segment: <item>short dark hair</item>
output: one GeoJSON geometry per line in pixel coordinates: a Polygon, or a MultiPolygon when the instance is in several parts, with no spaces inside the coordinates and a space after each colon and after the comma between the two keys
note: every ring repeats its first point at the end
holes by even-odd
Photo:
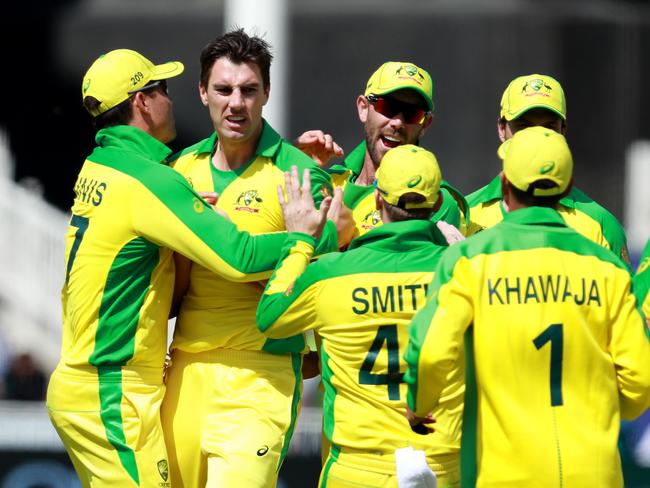
{"type": "Polygon", "coordinates": [[[396,205],[392,205],[384,201],[385,205],[385,210],[393,222],[413,220],[429,220],[433,214],[433,208],[421,208],[409,209],[405,208],[407,203],[423,203],[426,199],[424,196],[413,192],[409,192],[400,197],[396,205]]]}
{"type": "Polygon", "coordinates": [[[558,195],[546,196],[537,196],[533,194],[535,189],[548,189],[557,187],[556,183],[547,179],[532,182],[526,192],[516,187],[510,181],[506,181],[514,198],[520,203],[528,207],[534,206],[552,208],[556,206],[561,199],[565,196],[566,192],[558,195]]]}
{"type": "Polygon", "coordinates": [[[211,70],[216,60],[223,57],[227,57],[232,62],[238,64],[251,62],[259,67],[262,77],[264,90],[268,90],[270,86],[270,67],[273,56],[270,51],[270,45],[264,40],[259,37],[247,35],[241,27],[216,38],[206,45],[201,53],[200,60],[201,68],[200,81],[202,86],[206,87],[208,83],[211,70]]]}
{"type": "MultiPolygon", "coordinates": [[[[132,98],[130,97],[125,100],[114,107],[92,118],[92,122],[94,129],[97,131],[108,127],[120,125],[128,125],[133,117],[132,98]]],[[[86,96],[83,100],[83,104],[87,111],[91,113],[97,109],[102,102],[91,96],[86,96]]]]}

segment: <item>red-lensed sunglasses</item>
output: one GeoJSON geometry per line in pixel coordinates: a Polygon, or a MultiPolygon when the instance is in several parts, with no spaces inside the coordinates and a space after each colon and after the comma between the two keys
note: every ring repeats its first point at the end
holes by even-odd
{"type": "Polygon", "coordinates": [[[375,111],[389,118],[393,118],[400,114],[401,114],[404,119],[405,123],[412,124],[422,124],[424,121],[429,111],[418,106],[403,102],[390,98],[379,96],[373,94],[369,94],[365,97],[373,106],[375,111]]]}

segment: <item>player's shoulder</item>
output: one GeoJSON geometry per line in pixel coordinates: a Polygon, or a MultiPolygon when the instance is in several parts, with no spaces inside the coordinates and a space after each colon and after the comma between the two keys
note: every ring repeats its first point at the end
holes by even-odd
{"type": "Polygon", "coordinates": [[[500,178],[498,174],[491,182],[475,191],[465,196],[466,201],[471,209],[479,205],[488,203],[496,200],[500,200],[502,196],[500,178]]]}
{"type": "Polygon", "coordinates": [[[602,223],[603,226],[606,226],[623,232],[623,227],[616,217],[608,210],[590,197],[584,192],[576,187],[573,187],[567,198],[572,202],[575,208],[588,215],[594,219],[602,223]]]}
{"type": "Polygon", "coordinates": [[[169,166],[174,167],[178,165],[187,164],[190,160],[194,159],[199,155],[207,153],[211,154],[216,142],[216,133],[213,133],[212,135],[175,153],[168,157],[165,161],[169,166]]]}

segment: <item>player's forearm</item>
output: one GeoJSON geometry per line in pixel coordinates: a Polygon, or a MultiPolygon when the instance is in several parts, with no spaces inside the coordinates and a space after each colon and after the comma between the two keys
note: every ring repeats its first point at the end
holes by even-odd
{"type": "Polygon", "coordinates": [[[310,293],[309,287],[311,283],[309,279],[303,279],[303,274],[309,264],[314,252],[314,240],[306,235],[298,234],[303,240],[293,243],[289,240],[283,249],[282,255],[275,270],[268,283],[259,303],[256,316],[259,330],[274,338],[292,335],[300,331],[306,330],[305,325],[310,325],[315,319],[307,319],[308,315],[315,315],[315,301],[310,293]]]}

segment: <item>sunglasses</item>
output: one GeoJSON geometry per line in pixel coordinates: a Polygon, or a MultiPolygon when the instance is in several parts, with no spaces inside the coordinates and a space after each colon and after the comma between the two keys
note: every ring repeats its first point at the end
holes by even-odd
{"type": "Polygon", "coordinates": [[[126,92],[130,95],[132,95],[138,92],[143,92],[152,91],[156,89],[160,88],[162,92],[166,95],[168,95],[168,88],[166,80],[157,80],[150,83],[140,88],[126,92]]]}
{"type": "Polygon", "coordinates": [[[375,111],[383,115],[388,118],[393,118],[400,114],[403,116],[405,123],[412,124],[422,124],[429,113],[429,111],[420,107],[393,99],[375,95],[373,94],[369,94],[365,97],[373,106],[375,111]]]}

